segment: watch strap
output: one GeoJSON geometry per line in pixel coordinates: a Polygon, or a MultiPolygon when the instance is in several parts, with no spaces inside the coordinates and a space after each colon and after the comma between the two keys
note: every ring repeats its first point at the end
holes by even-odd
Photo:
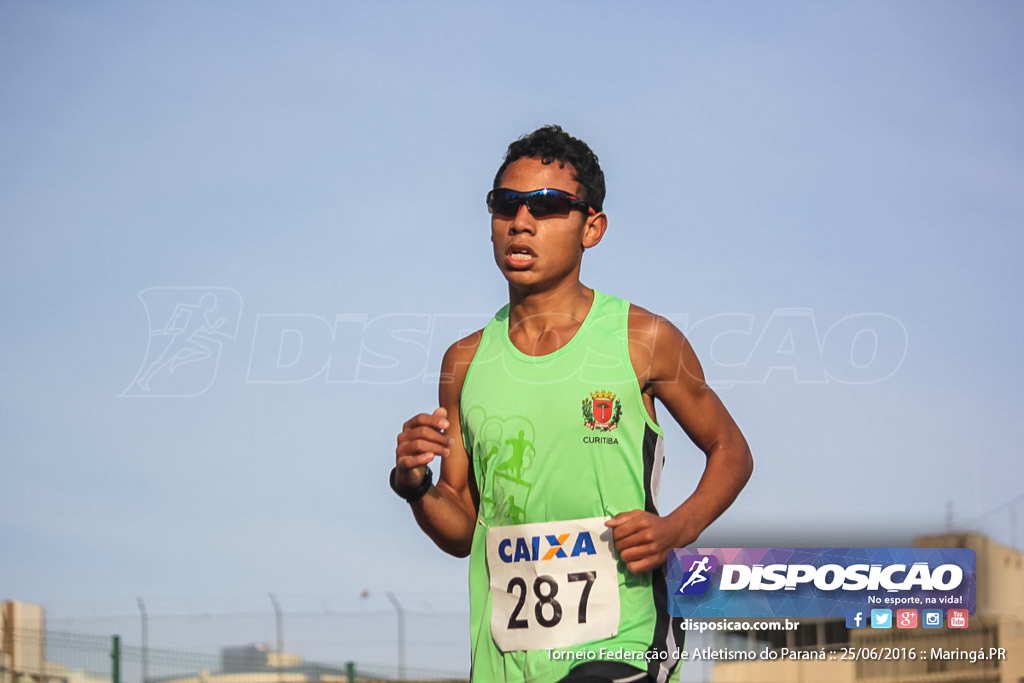
{"type": "Polygon", "coordinates": [[[419,485],[414,489],[410,491],[405,491],[399,490],[396,486],[397,467],[393,468],[390,473],[389,480],[390,486],[395,493],[410,504],[417,502],[424,496],[431,487],[433,483],[433,472],[427,465],[425,474],[419,485]]]}

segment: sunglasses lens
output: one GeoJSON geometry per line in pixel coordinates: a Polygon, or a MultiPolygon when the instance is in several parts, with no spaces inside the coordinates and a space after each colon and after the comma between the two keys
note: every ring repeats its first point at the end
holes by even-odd
{"type": "Polygon", "coordinates": [[[491,213],[506,216],[514,216],[516,213],[521,202],[519,201],[520,194],[513,191],[502,189],[497,189],[492,191],[488,194],[487,201],[488,208],[491,213]]]}
{"type": "Polygon", "coordinates": [[[567,196],[561,196],[550,194],[545,194],[532,197],[528,200],[528,206],[531,214],[537,218],[553,215],[557,215],[568,214],[571,209],[571,202],[567,196]]]}

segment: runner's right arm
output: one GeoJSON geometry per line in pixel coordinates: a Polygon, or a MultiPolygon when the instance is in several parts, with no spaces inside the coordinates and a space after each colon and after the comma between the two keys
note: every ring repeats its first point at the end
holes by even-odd
{"type": "Polygon", "coordinates": [[[479,332],[452,345],[443,358],[439,386],[439,408],[429,414],[421,413],[406,421],[397,439],[395,485],[399,491],[412,491],[422,482],[427,466],[437,456],[441,456],[441,466],[436,482],[419,501],[411,504],[414,516],[425,533],[445,552],[460,557],[469,556],[477,517],[478,496],[468,454],[462,440],[459,409],[462,387],[470,364],[478,346],[480,336],[479,332]]]}

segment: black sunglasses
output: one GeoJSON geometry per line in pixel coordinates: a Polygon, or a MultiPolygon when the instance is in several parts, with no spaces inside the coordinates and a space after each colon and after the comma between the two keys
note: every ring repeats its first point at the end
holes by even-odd
{"type": "Polygon", "coordinates": [[[528,192],[520,192],[503,188],[499,188],[490,191],[487,195],[487,205],[489,213],[510,217],[514,217],[520,206],[525,204],[530,214],[537,218],[555,215],[565,215],[575,208],[592,215],[598,213],[588,204],[574,195],[561,190],[546,188],[528,192]]]}

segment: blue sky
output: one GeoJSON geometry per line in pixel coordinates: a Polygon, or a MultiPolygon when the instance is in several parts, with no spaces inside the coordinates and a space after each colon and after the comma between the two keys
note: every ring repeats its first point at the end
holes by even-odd
{"type": "MultiPolygon", "coordinates": [[[[608,177],[609,234],[584,260],[584,282],[671,317],[689,334],[708,374],[750,441],[757,469],[739,501],[703,538],[707,545],[898,545],[945,527],[950,504],[955,523],[1021,545],[1013,520],[1021,494],[1021,372],[1024,139],[1021,126],[1024,7],[1010,2],[559,3],[38,3],[0,2],[0,406],[0,584],[4,597],[45,603],[53,615],[134,614],[136,595],[172,610],[267,606],[268,590],[294,609],[326,601],[346,609],[390,610],[385,592],[429,610],[464,610],[465,564],[436,552],[386,485],[396,433],[408,415],[434,407],[436,362],[462,326],[480,324],[505,301],[505,286],[491,259],[483,199],[508,141],[545,123],[559,123],[594,146],[608,177]],[[157,378],[148,393],[134,383],[172,335],[158,335],[177,304],[197,306],[203,293],[215,293],[222,326],[207,334],[206,357],[157,378]]],[[[677,428],[670,427],[662,506],[681,502],[699,479],[702,457],[677,428]]]]}

